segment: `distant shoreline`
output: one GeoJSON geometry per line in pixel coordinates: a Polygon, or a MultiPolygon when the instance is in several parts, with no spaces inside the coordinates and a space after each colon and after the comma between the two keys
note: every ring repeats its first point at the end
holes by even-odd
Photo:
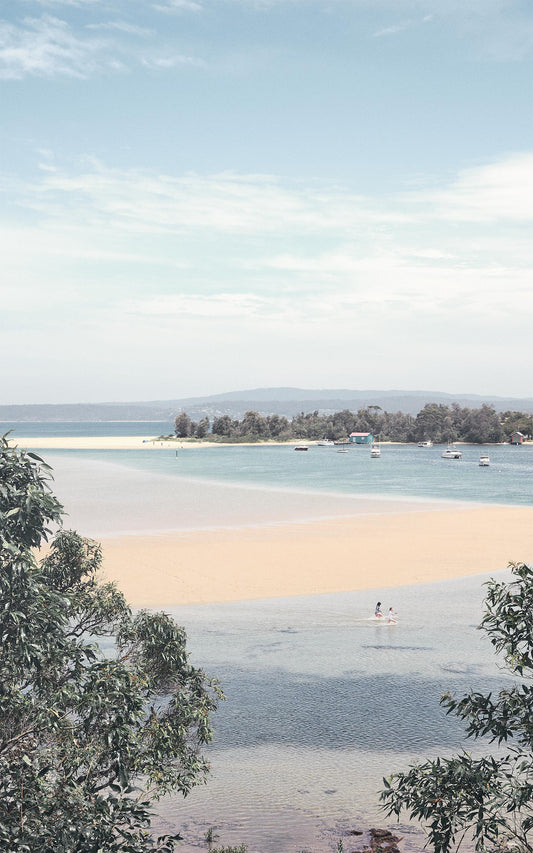
{"type": "MultiPolygon", "coordinates": [[[[278,441],[271,439],[264,441],[230,442],[203,440],[204,439],[157,438],[149,436],[14,436],[11,438],[17,446],[31,450],[41,449],[46,450],[131,450],[135,449],[144,450],[171,449],[177,450],[184,449],[223,447],[243,447],[284,446],[288,447],[304,444],[310,447],[317,447],[317,440],[291,439],[284,441],[278,441]]],[[[380,445],[417,446],[417,442],[380,442],[380,445]]],[[[507,446],[510,442],[478,444],[478,447],[507,446]]],[[[353,443],[354,449],[371,445],[360,445],[353,443]]],[[[447,442],[443,442],[434,446],[445,446],[447,442]]],[[[533,441],[525,441],[524,445],[533,444],[533,441]]],[[[452,443],[459,445],[466,443],[457,441],[452,443]]]]}
{"type": "MultiPolygon", "coordinates": [[[[282,597],[400,586],[455,578],[505,569],[510,560],[533,561],[533,507],[454,504],[429,500],[304,493],[264,488],[247,489],[239,485],[163,476],[129,468],[80,454],[53,459],[56,494],[68,511],[67,525],[102,542],[106,578],[116,581],[132,605],[159,606],[282,597]]],[[[133,447],[142,447],[142,439],[133,438],[133,447]]],[[[95,441],[106,447],[106,438],[100,438],[95,441]]]]}

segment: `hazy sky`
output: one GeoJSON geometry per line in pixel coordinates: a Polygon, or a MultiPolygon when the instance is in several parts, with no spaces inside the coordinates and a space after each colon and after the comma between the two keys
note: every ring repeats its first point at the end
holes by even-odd
{"type": "Polygon", "coordinates": [[[518,396],[531,395],[533,292],[533,4],[528,0],[113,0],[5,0],[0,5],[1,306],[0,321],[1,403],[160,399],[266,386],[424,389],[518,396]]]}

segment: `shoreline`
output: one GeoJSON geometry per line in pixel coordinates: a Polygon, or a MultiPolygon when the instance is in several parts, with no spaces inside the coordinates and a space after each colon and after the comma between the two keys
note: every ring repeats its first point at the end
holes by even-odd
{"type": "Polygon", "coordinates": [[[108,537],[101,539],[104,557],[103,568],[105,579],[115,581],[132,606],[158,607],[324,594],[426,583],[499,571],[506,568],[511,560],[529,562],[533,559],[533,507],[484,507],[370,515],[250,528],[206,530],[165,534],[108,537]]]}
{"type": "MultiPolygon", "coordinates": [[[[114,461],[59,457],[54,460],[55,493],[67,509],[66,525],[102,542],[105,578],[116,582],[132,606],[160,607],[313,595],[426,583],[504,570],[511,561],[533,562],[533,506],[450,503],[431,499],[319,494],[243,486],[167,476],[117,465],[114,461]]],[[[109,446],[109,436],[89,440],[97,444],[109,446]]],[[[142,437],[129,437],[136,447],[142,446],[142,437]]],[[[66,438],[55,438],[57,444],[65,447],[66,438]]]]}
{"type": "MultiPolygon", "coordinates": [[[[311,447],[318,447],[317,440],[293,439],[285,441],[229,442],[202,440],[174,439],[161,439],[146,435],[144,436],[38,436],[10,436],[15,445],[30,450],[149,450],[168,449],[181,450],[224,447],[287,447],[305,444],[311,447]]],[[[417,442],[389,442],[379,441],[382,446],[390,445],[412,447],[417,447],[417,442]]],[[[509,446],[508,442],[494,444],[490,443],[475,445],[481,448],[490,447],[509,446]]],[[[447,446],[445,442],[441,444],[435,444],[434,447],[447,446]]],[[[456,441],[455,445],[464,445],[466,442],[456,441]]],[[[525,441],[523,447],[533,443],[525,441]]],[[[353,447],[362,447],[354,444],[353,447]]]]}
{"type": "Polygon", "coordinates": [[[284,442],[269,441],[259,442],[234,442],[190,441],[179,439],[159,439],[152,436],[102,436],[28,437],[21,436],[12,439],[17,446],[32,450],[40,449],[47,450],[145,450],[172,449],[177,450],[222,447],[267,446],[292,446],[303,443],[295,439],[284,442]]]}

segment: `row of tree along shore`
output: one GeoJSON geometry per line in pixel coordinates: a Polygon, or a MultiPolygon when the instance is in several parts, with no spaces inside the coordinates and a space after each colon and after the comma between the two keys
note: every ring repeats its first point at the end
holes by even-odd
{"type": "Polygon", "coordinates": [[[472,443],[497,443],[508,441],[513,433],[519,431],[527,438],[531,438],[533,431],[533,414],[513,411],[499,413],[491,406],[484,404],[480,408],[470,409],[454,403],[450,406],[434,403],[425,405],[416,416],[400,412],[388,413],[379,406],[369,406],[354,412],[345,409],[333,414],[307,413],[303,412],[290,419],[276,414],[264,416],[253,410],[247,411],[241,420],[236,420],[225,414],[214,418],[212,422],[206,416],[195,423],[184,411],[175,417],[175,433],[178,438],[193,438],[224,442],[249,442],[329,439],[335,441],[346,441],[352,432],[368,432],[384,441],[412,443],[428,439],[439,444],[457,441],[472,443]]]}

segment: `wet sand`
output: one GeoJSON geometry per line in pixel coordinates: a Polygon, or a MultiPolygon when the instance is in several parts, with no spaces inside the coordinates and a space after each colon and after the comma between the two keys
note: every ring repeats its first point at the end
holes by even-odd
{"type": "MultiPolygon", "coordinates": [[[[236,486],[157,475],[101,461],[80,458],[57,457],[53,461],[55,479],[54,490],[70,513],[65,525],[103,542],[105,577],[117,582],[133,605],[162,607],[183,604],[221,602],[327,593],[414,584],[503,570],[510,561],[533,562],[533,507],[460,504],[425,500],[313,494],[236,486]]],[[[24,447],[76,449],[86,445],[96,450],[144,446],[140,437],[84,438],[24,439],[24,447]]]]}
{"type": "Polygon", "coordinates": [[[263,527],[185,532],[146,536],[123,536],[103,540],[106,577],[117,582],[131,604],[157,607],[184,604],[219,602],[326,593],[421,583],[501,570],[511,561],[531,561],[533,557],[533,507],[477,507],[461,509],[375,514],[263,527]]]}

